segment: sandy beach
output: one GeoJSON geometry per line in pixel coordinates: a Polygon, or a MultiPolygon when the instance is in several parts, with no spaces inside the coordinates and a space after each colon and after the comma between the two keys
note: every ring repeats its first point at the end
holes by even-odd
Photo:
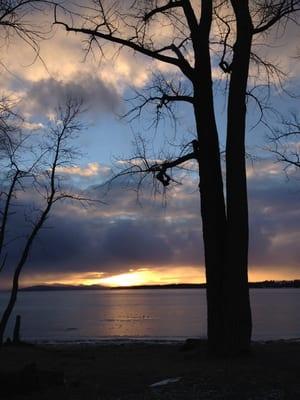
{"type": "Polygon", "coordinates": [[[2,348],[0,358],[0,370],[1,400],[18,399],[47,400],[54,399],[79,400],[168,399],[240,399],[255,400],[300,399],[300,341],[278,341],[253,344],[252,353],[245,358],[231,359],[222,359],[212,358],[207,355],[205,341],[192,348],[185,348],[179,343],[170,344],[146,343],[93,344],[43,345],[6,346],[2,348]]]}

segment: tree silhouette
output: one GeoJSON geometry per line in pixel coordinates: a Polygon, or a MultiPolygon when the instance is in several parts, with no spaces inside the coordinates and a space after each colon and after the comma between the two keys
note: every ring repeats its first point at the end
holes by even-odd
{"type": "MultiPolygon", "coordinates": [[[[26,191],[26,179],[31,181],[36,196],[40,197],[41,204],[39,209],[35,213],[36,217],[31,219],[31,229],[26,237],[13,274],[13,280],[9,298],[0,321],[0,345],[2,344],[6,327],[17,300],[20,275],[27,261],[34,242],[50,215],[51,210],[56,203],[67,199],[81,202],[87,204],[93,200],[67,190],[62,183],[59,168],[71,166],[77,153],[71,143],[84,126],[79,118],[82,110],[81,102],[69,99],[66,104],[58,109],[55,121],[49,125],[47,134],[39,148],[39,153],[34,148],[30,155],[31,148],[25,146],[27,135],[23,136],[21,130],[19,136],[9,142],[2,160],[5,165],[6,175],[1,186],[1,198],[2,202],[0,212],[1,216],[0,225],[0,257],[3,252],[9,224],[9,219],[19,191],[26,191]],[[22,162],[24,158],[34,159],[32,163],[25,168],[26,163],[22,162]]],[[[11,124],[8,120],[7,125],[10,139],[12,133],[11,124]]],[[[7,255],[3,256],[1,264],[2,269],[5,264],[7,255]]]]}
{"type": "MultiPolygon", "coordinates": [[[[279,75],[279,70],[275,65],[266,61],[253,51],[254,37],[262,38],[275,27],[284,29],[287,23],[296,19],[300,6],[300,1],[284,0],[279,1],[261,0],[207,0],[203,1],[179,0],[155,0],[114,3],[96,0],[85,9],[81,7],[77,13],[60,6],[55,7],[55,23],[63,26],[67,31],[82,34],[87,37],[87,51],[97,48],[105,55],[104,43],[108,41],[169,65],[177,70],[177,78],[171,82],[167,77],[153,86],[155,93],[144,99],[140,107],[152,103],[156,104],[158,112],[164,107],[171,108],[173,102],[187,102],[193,109],[197,136],[189,157],[198,163],[207,288],[208,326],[208,342],[211,352],[235,354],[249,350],[252,326],[247,273],[248,265],[248,215],[246,169],[245,157],[246,105],[248,95],[255,97],[247,88],[251,60],[257,68],[264,68],[268,82],[272,75],[279,75]],[[226,145],[226,200],[224,195],[218,131],[215,117],[212,64],[217,57],[222,71],[228,78],[226,145]],[[168,35],[162,38],[158,30],[168,29],[168,35]]],[[[164,186],[171,182],[167,170],[188,158],[175,160],[150,167],[164,186]]]]}

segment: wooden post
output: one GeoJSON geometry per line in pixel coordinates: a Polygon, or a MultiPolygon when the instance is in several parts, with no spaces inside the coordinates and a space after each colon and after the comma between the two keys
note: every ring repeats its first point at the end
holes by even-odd
{"type": "Polygon", "coordinates": [[[13,343],[15,344],[19,344],[20,342],[20,333],[21,317],[20,315],[17,315],[16,318],[14,330],[13,335],[13,343]]]}

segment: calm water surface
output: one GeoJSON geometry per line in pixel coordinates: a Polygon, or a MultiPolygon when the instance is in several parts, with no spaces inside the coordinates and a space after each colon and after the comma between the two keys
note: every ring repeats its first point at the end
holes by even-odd
{"type": "MultiPolygon", "coordinates": [[[[16,312],[22,315],[22,335],[23,339],[41,341],[94,340],[122,338],[182,339],[189,337],[206,337],[206,305],[205,290],[201,289],[159,290],[149,290],[82,291],[48,292],[22,292],[19,296],[16,312]]],[[[300,289],[253,289],[250,291],[253,316],[253,340],[300,338],[300,289]]],[[[0,309],[2,313],[7,294],[0,293],[0,309]]],[[[12,326],[9,326],[8,333],[12,332],[12,326]]]]}

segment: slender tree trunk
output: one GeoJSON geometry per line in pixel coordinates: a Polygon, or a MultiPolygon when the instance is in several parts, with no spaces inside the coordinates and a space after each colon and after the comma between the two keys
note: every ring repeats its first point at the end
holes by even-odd
{"type": "Polygon", "coordinates": [[[5,330],[9,319],[12,312],[16,303],[19,285],[19,278],[21,270],[20,265],[15,271],[13,279],[13,283],[12,288],[10,293],[10,297],[7,305],[2,316],[0,323],[0,347],[3,343],[5,330]]]}
{"type": "Polygon", "coordinates": [[[249,350],[251,337],[252,326],[248,282],[248,238],[249,234],[248,219],[247,184],[246,174],[245,151],[246,109],[246,93],[252,37],[252,24],[248,6],[248,0],[233,0],[232,4],[236,15],[237,25],[237,38],[235,43],[229,92],[227,130],[226,155],[227,231],[226,256],[225,293],[224,303],[226,319],[226,327],[225,331],[226,341],[226,351],[230,354],[241,353],[249,350]]]}
{"type": "Polygon", "coordinates": [[[67,147],[63,148],[66,139],[71,138],[72,133],[81,129],[81,125],[77,119],[81,111],[81,103],[74,102],[73,100],[68,100],[66,104],[64,113],[60,113],[58,120],[62,121],[61,129],[51,129],[51,134],[53,134],[53,143],[47,148],[50,152],[49,157],[53,156],[53,160],[51,164],[51,169],[49,173],[49,185],[47,188],[47,197],[45,206],[33,227],[26,241],[15,270],[13,278],[13,282],[9,300],[0,321],[0,346],[2,345],[5,331],[7,324],[17,300],[19,285],[19,279],[23,268],[26,263],[33,244],[35,239],[48,217],[50,211],[55,202],[64,198],[71,198],[76,199],[76,197],[62,193],[56,197],[57,191],[56,174],[57,168],[61,161],[59,156],[63,153],[65,160],[69,161],[72,157],[72,151],[67,147]]]}
{"type": "Polygon", "coordinates": [[[57,162],[58,153],[57,152],[54,163],[55,167],[52,169],[51,178],[51,193],[46,206],[39,219],[33,229],[26,243],[23,251],[14,273],[12,286],[9,300],[2,316],[0,323],[0,347],[3,343],[4,335],[8,321],[14,308],[15,304],[16,304],[19,286],[19,280],[21,272],[27,260],[33,243],[38,233],[42,227],[47,218],[51,208],[53,204],[53,200],[55,193],[54,181],[56,164],[57,162]]]}

